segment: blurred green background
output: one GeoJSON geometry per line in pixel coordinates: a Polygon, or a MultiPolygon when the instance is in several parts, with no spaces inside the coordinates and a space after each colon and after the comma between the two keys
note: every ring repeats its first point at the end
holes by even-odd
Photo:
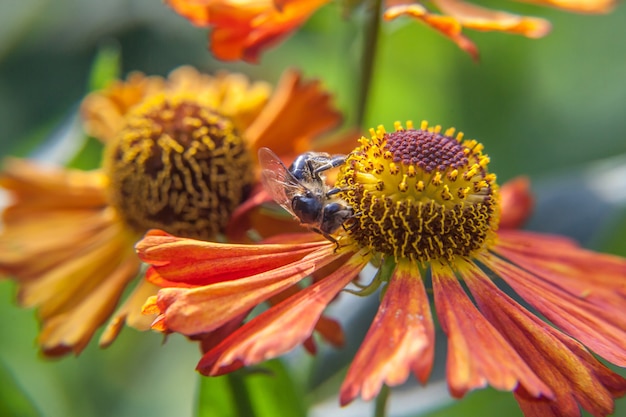
{"type": "MultiPolygon", "coordinates": [[[[421,25],[404,19],[383,24],[365,127],[383,123],[390,129],[394,121],[427,119],[433,124],[452,125],[483,142],[501,182],[521,174],[531,176],[539,204],[529,228],[569,234],[591,248],[626,255],[626,7],[604,16],[584,16],[521,4],[490,1],[485,4],[549,18],[553,25],[552,34],[539,41],[505,34],[466,32],[480,47],[482,58],[477,64],[445,38],[421,25]]],[[[260,65],[225,64],[212,59],[206,48],[206,30],[196,28],[155,0],[3,0],[0,5],[0,156],[29,154],[55,138],[61,126],[68,126],[86,90],[93,59],[104,44],[119,49],[123,74],[133,70],[163,75],[179,65],[191,64],[209,72],[219,69],[242,71],[254,78],[276,81],[285,67],[300,67],[307,76],[322,78],[350,122],[354,118],[361,43],[360,14],[349,20],[342,19],[340,5],[329,5],[318,12],[295,36],[263,55],[260,65]]],[[[176,336],[162,344],[162,336],[125,330],[113,346],[102,351],[93,343],[78,357],[49,362],[38,357],[35,341],[37,328],[33,312],[15,308],[13,283],[0,280],[0,416],[188,416],[193,414],[198,378],[193,370],[200,353],[195,346],[176,336]]],[[[435,377],[427,391],[412,384],[392,394],[391,411],[396,416],[521,416],[512,395],[488,390],[470,394],[468,399],[437,410],[446,402],[445,389],[435,377]]],[[[293,377],[301,388],[287,394],[277,387],[276,402],[306,394],[307,402],[314,405],[311,415],[348,416],[370,415],[368,407],[358,402],[339,412],[336,405],[337,370],[326,348],[315,363],[297,351],[285,361],[291,374],[282,376],[287,382],[293,377]]],[[[370,307],[354,322],[356,338],[375,311],[370,307]]],[[[219,394],[224,386],[218,380],[205,382],[203,389],[219,394]]],[[[626,416],[626,401],[618,402],[616,416],[626,416]]],[[[88,167],[98,161],[96,155],[78,163],[88,167]]],[[[236,415],[234,410],[224,414],[204,409],[205,415],[236,415]]],[[[293,415],[303,415],[303,407],[293,406],[293,415]]]]}

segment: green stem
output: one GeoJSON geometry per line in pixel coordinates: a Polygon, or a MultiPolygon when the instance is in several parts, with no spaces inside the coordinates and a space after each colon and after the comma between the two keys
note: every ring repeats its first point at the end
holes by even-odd
{"type": "Polygon", "coordinates": [[[375,404],[375,412],[374,417],[386,417],[386,408],[389,396],[390,391],[388,385],[383,385],[376,399],[375,404]]]}
{"type": "Polygon", "coordinates": [[[382,0],[371,0],[367,3],[371,9],[366,11],[366,21],[365,38],[363,44],[361,71],[356,117],[356,126],[362,126],[367,108],[368,100],[372,82],[378,38],[380,26],[382,6],[382,0]]]}
{"type": "Polygon", "coordinates": [[[227,376],[233,397],[235,408],[238,416],[247,416],[254,417],[256,414],[253,405],[250,400],[249,392],[244,380],[246,375],[240,371],[236,371],[227,374],[227,376]]]}

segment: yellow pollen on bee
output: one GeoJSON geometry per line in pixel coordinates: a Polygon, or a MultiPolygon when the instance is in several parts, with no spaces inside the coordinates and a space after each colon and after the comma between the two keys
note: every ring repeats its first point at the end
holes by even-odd
{"type": "Polygon", "coordinates": [[[345,232],[355,245],[393,256],[397,259],[408,258],[421,262],[437,260],[450,261],[459,256],[470,256],[493,244],[499,219],[499,198],[495,175],[487,173],[489,158],[482,154],[483,146],[475,140],[463,140],[463,133],[453,128],[443,130],[440,124],[430,128],[426,121],[421,121],[420,129],[414,130],[412,122],[406,122],[406,130],[400,122],[394,123],[395,132],[387,133],[382,125],[370,130],[371,138],[360,140],[360,146],[351,153],[340,171],[336,187],[350,190],[339,194],[356,214],[345,232]]]}

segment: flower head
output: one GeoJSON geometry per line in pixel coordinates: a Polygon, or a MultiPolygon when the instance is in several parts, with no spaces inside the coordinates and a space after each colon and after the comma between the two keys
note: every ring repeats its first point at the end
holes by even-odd
{"type": "Polygon", "coordinates": [[[612,413],[614,398],[626,394],[626,381],[599,362],[589,350],[620,366],[626,366],[626,321],[621,313],[626,302],[626,259],[587,251],[566,238],[514,230],[527,214],[516,208],[509,213],[512,202],[523,202],[528,209],[527,181],[519,180],[499,188],[481,144],[450,129],[443,131],[424,122],[419,129],[398,124],[390,134],[380,127],[360,139],[360,146],[350,153],[337,178],[341,198],[354,209],[354,216],[334,236],[339,243],[321,241],[318,235],[276,236],[267,244],[251,245],[208,244],[152,231],[136,246],[141,258],[150,264],[148,279],[163,288],[147,304],[146,309],[159,314],[155,327],[190,335],[212,331],[283,290],[296,287],[292,295],[229,332],[204,355],[196,368],[205,375],[217,375],[283,354],[310,336],[327,304],[350,283],[369,260],[380,266],[378,274],[360,293],[366,295],[383,285],[383,294],[379,309],[348,371],[340,391],[340,402],[345,405],[359,396],[367,400],[375,397],[383,385],[401,385],[412,372],[423,384],[428,380],[434,359],[435,331],[427,289],[432,288],[435,314],[448,339],[447,378],[450,391],[455,398],[487,385],[512,392],[527,416],[579,416],[579,406],[598,417],[612,413]],[[525,308],[496,285],[501,279],[531,306],[525,308]],[[306,287],[301,279],[311,275],[316,278],[306,287]],[[550,323],[536,316],[541,313],[550,323]]]}
{"type": "MultiPolygon", "coordinates": [[[[0,177],[0,184],[14,199],[4,213],[4,229],[0,235],[0,273],[14,278],[18,284],[20,305],[37,308],[42,325],[39,343],[45,355],[58,356],[71,352],[78,353],[85,347],[98,327],[111,316],[124,290],[139,271],[140,263],[133,250],[134,243],[149,229],[156,227],[181,236],[203,239],[242,239],[247,225],[264,221],[258,204],[268,199],[256,181],[255,152],[259,146],[275,146],[286,160],[317,143],[313,139],[340,121],[340,114],[330,105],[330,96],[321,89],[318,82],[304,82],[296,71],[287,71],[275,91],[265,82],[251,83],[244,75],[223,73],[216,76],[203,75],[188,66],[172,71],[168,78],[149,77],[136,73],[86,97],[81,108],[87,131],[105,143],[102,169],[91,171],[48,167],[22,160],[8,160],[0,177]]],[[[156,292],[153,284],[142,281],[114,315],[100,340],[102,346],[113,341],[124,323],[140,329],[148,329],[153,318],[140,314],[145,298],[156,292]]],[[[277,230],[263,230],[267,235],[277,230]]]]}
{"type": "MultiPolygon", "coordinates": [[[[212,51],[220,60],[243,60],[251,62],[257,62],[262,51],[284,39],[299,27],[320,7],[327,4],[330,0],[284,0],[278,1],[260,0],[167,0],[167,4],[194,24],[211,28],[209,43],[212,51]]],[[[441,14],[435,13],[423,2],[407,0],[386,0],[385,6],[384,20],[392,20],[400,16],[406,16],[422,22],[443,34],[476,59],[479,53],[473,42],[462,33],[463,28],[484,31],[498,31],[522,35],[531,38],[539,38],[545,36],[550,30],[550,23],[544,19],[524,16],[489,9],[459,0],[433,0],[432,4],[441,14]]],[[[611,0],[539,0],[531,2],[579,13],[605,13],[611,10],[615,2],[611,0]]]]}

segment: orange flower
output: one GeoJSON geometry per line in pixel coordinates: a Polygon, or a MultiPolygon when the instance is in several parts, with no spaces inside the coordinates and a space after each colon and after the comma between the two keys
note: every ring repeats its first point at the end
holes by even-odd
{"type": "MultiPolygon", "coordinates": [[[[244,60],[250,62],[257,62],[262,51],[284,39],[300,26],[320,7],[326,4],[329,0],[187,0],[165,0],[169,6],[196,25],[211,28],[209,43],[212,51],[217,58],[224,60],[244,60]]],[[[437,30],[452,40],[461,48],[474,57],[478,58],[478,51],[474,43],[462,34],[462,28],[485,31],[499,31],[523,35],[530,38],[539,38],[545,36],[550,30],[550,23],[544,19],[524,16],[488,9],[458,0],[433,0],[432,4],[443,14],[432,13],[422,2],[407,0],[386,0],[384,18],[390,20],[405,15],[418,20],[437,30]]],[[[580,13],[605,13],[610,11],[615,4],[614,0],[530,0],[534,3],[580,13]]]]}
{"type": "MultiPolygon", "coordinates": [[[[224,234],[232,238],[244,238],[244,225],[264,221],[258,204],[268,199],[257,184],[253,154],[259,146],[275,146],[286,160],[322,142],[312,139],[340,122],[340,114],[330,105],[330,97],[316,81],[304,82],[296,71],[286,71],[273,94],[269,85],[262,82],[251,83],[241,74],[202,75],[188,66],[173,71],[166,79],[136,73],[86,97],[81,108],[87,131],[105,143],[103,168],[93,171],[45,167],[37,163],[14,159],[6,161],[0,184],[14,199],[4,213],[4,228],[0,235],[0,274],[13,277],[18,284],[20,305],[37,308],[42,325],[39,343],[45,355],[54,356],[81,352],[100,325],[110,317],[124,290],[138,273],[140,263],[133,250],[134,243],[150,228],[156,227],[187,237],[214,239],[224,234]]],[[[141,305],[157,288],[143,280],[115,314],[100,340],[102,346],[111,344],[125,323],[139,329],[148,329],[153,318],[141,315],[141,305]]]]}
{"type": "Polygon", "coordinates": [[[403,383],[412,372],[423,384],[428,380],[433,365],[435,334],[427,288],[432,286],[435,313],[448,339],[447,378],[451,394],[458,398],[475,389],[490,385],[496,389],[512,391],[526,416],[580,416],[579,406],[598,417],[612,413],[615,398],[626,394],[626,380],[606,368],[587,348],[618,366],[626,366],[626,319],[622,313],[626,304],[626,259],[587,251],[566,238],[498,227],[518,225],[529,210],[511,210],[511,202],[530,202],[526,180],[517,181],[500,189],[488,168],[489,158],[482,153],[482,145],[450,129],[442,133],[439,126],[432,128],[423,122],[419,130],[397,124],[392,134],[379,127],[350,154],[337,179],[338,194],[356,213],[334,236],[338,243],[320,240],[318,235],[276,236],[266,244],[238,245],[199,242],[152,231],[136,246],[140,257],[151,265],[147,278],[163,288],[144,306],[147,311],[159,314],[153,328],[191,335],[212,332],[277,293],[295,287],[293,295],[229,331],[201,359],[197,368],[203,375],[218,375],[281,355],[309,338],[327,304],[352,282],[363,288],[359,295],[367,295],[384,284],[380,307],[347,373],[339,394],[343,406],[358,397],[373,399],[384,384],[391,386],[403,383]],[[379,266],[379,272],[366,287],[353,280],[369,261],[379,266]],[[546,323],[495,285],[501,279],[550,323],[546,323]],[[317,278],[303,287],[302,279],[313,274],[317,278]]]}

